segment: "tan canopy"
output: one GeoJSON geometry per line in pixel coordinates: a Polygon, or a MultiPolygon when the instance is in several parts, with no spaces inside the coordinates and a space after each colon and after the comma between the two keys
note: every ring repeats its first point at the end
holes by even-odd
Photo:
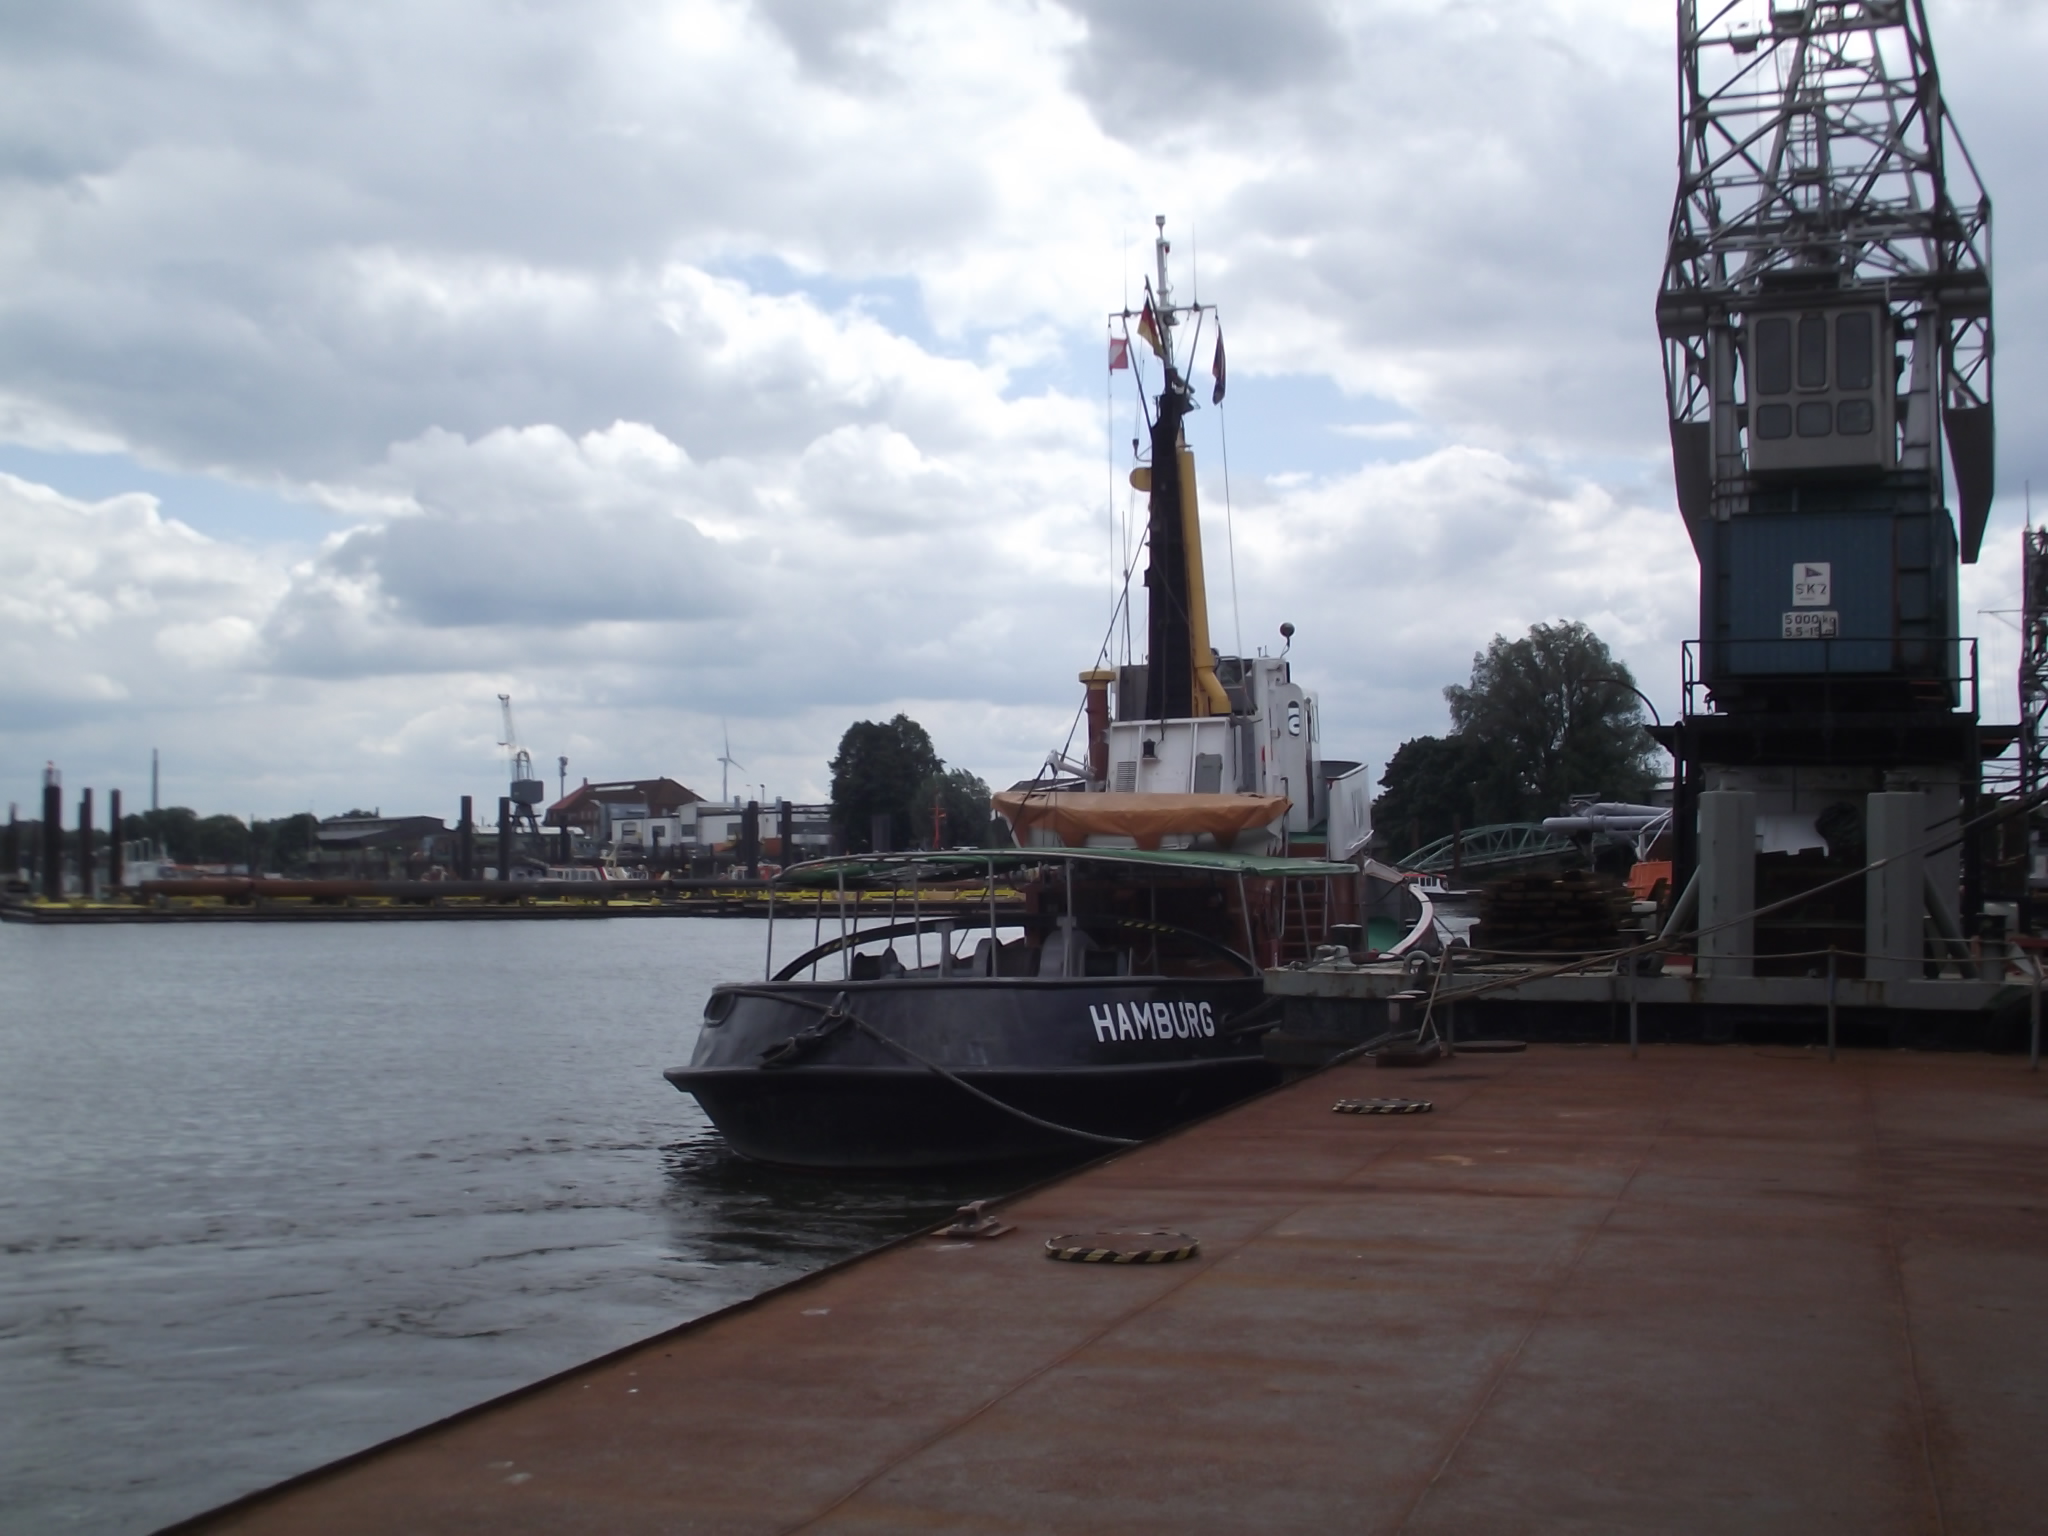
{"type": "Polygon", "coordinates": [[[1286,797],[1243,794],[1200,794],[1049,792],[1008,790],[992,796],[993,810],[1008,821],[1021,845],[1031,830],[1048,829],[1067,847],[1084,847],[1090,835],[1130,836],[1140,849],[1156,850],[1167,836],[1208,834],[1227,849],[1241,832],[1269,825],[1284,815],[1290,803],[1286,797]]]}

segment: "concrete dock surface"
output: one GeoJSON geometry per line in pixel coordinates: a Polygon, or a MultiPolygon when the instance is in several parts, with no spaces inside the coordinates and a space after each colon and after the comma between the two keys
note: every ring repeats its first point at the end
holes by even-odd
{"type": "Polygon", "coordinates": [[[1018,1198],[1001,1211],[1018,1229],[994,1241],[915,1240],[670,1334],[179,1528],[224,1533],[1336,1532],[2016,1532],[2048,1529],[2048,1082],[2014,1058],[1711,1047],[1534,1047],[1520,1056],[1462,1056],[1426,1071],[1339,1067],[1018,1198]],[[1050,1235],[1161,1227],[1199,1236],[1198,1259],[1143,1269],[1049,1262],[1050,1235]],[[1335,1099],[1393,1094],[1431,1099],[1435,1113],[1397,1118],[1332,1113],[1335,1099]]]}

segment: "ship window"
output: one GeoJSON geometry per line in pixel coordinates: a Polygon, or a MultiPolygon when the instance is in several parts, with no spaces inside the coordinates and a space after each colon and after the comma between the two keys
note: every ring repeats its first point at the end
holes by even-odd
{"type": "Polygon", "coordinates": [[[1789,320],[1780,318],[1759,321],[1755,327],[1756,385],[1758,394],[1784,394],[1791,390],[1791,329],[1789,320]]]}
{"type": "Polygon", "coordinates": [[[1764,439],[1781,439],[1790,437],[1792,433],[1792,410],[1788,404],[1765,404],[1757,407],[1755,415],[1757,437],[1764,439]]]}
{"type": "Polygon", "coordinates": [[[1874,414],[1872,402],[1867,399],[1850,399],[1839,402],[1836,413],[1836,430],[1845,435],[1868,435],[1874,428],[1874,414]]]}
{"type": "Polygon", "coordinates": [[[1796,421],[1798,436],[1805,438],[1823,437],[1830,434],[1832,422],[1832,409],[1827,401],[1801,402],[1797,409],[1796,421]]]}
{"type": "Polygon", "coordinates": [[[1871,389],[1874,375],[1873,316],[1867,312],[1848,312],[1838,316],[1836,322],[1836,374],[1838,387],[1845,391],[1858,391],[1871,389]]]}
{"type": "Polygon", "coordinates": [[[1798,384],[1801,389],[1819,389],[1827,386],[1827,317],[1820,315],[1807,315],[1800,318],[1798,328],[1798,384]]]}

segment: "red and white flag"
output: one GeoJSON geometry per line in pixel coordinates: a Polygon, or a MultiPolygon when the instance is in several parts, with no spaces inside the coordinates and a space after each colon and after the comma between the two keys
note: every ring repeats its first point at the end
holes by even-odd
{"type": "Polygon", "coordinates": [[[1109,361],[1108,366],[1110,371],[1127,370],[1131,367],[1128,337],[1111,337],[1109,343],[1109,361]]]}

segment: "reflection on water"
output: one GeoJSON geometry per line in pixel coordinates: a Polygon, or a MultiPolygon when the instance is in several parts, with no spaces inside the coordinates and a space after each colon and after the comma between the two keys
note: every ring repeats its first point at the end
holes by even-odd
{"type": "Polygon", "coordinates": [[[688,1059],[703,998],[714,981],[759,973],[761,925],[688,919],[619,919],[602,923],[0,930],[0,1531],[143,1532],[928,1225],[962,1202],[1025,1184],[1043,1172],[843,1180],[754,1166],[728,1153],[695,1105],[659,1075],[688,1059]]]}
{"type": "Polygon", "coordinates": [[[661,1149],[671,1189],[666,1203],[673,1219],[672,1241],[716,1265],[796,1266],[810,1270],[886,1240],[928,1227],[965,1203],[1015,1190],[1074,1164],[1074,1159],[1011,1165],[1001,1169],[899,1176],[869,1173],[835,1177],[765,1166],[734,1155],[716,1133],[710,1129],[661,1149]]]}

